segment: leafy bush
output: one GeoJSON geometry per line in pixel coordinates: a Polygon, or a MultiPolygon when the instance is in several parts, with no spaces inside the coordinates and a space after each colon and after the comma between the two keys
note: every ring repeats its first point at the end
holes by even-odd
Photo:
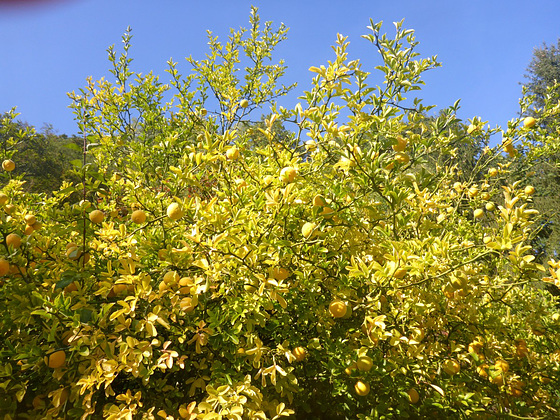
{"type": "MultiPolygon", "coordinates": [[[[154,76],[130,71],[130,33],[125,34],[123,54],[108,50],[116,82],[90,80],[82,92],[70,94],[89,157],[78,171],[83,183],[65,184],[51,196],[21,193],[21,184],[15,176],[4,189],[0,229],[4,237],[1,287],[0,408],[5,418],[184,418],[191,419],[364,418],[413,418],[523,416],[551,416],[558,408],[559,319],[555,298],[543,290],[540,278],[544,269],[532,256],[532,190],[523,184],[503,185],[511,158],[503,158],[501,147],[486,150],[474,169],[480,181],[460,181],[456,151],[460,145],[497,133],[475,119],[467,131],[457,129],[456,104],[436,118],[428,118],[420,100],[404,98],[420,88],[422,73],[438,65],[435,58],[417,59],[415,35],[397,22],[394,39],[381,33],[381,24],[372,23],[366,38],[382,56],[378,87],[358,60],[347,59],[347,39],[339,35],[329,66],[313,67],[313,86],[293,109],[278,108],[272,101],[291,87],[276,87],[285,66],[272,63],[271,50],[285,37],[286,29],[261,24],[253,8],[250,30],[233,31],[225,45],[209,34],[210,53],[204,61],[190,60],[194,72],[184,78],[171,61],[169,86],[154,76]],[[273,107],[264,125],[246,130],[249,116],[270,102],[273,107]],[[277,125],[295,124],[294,134],[277,139],[277,125]]],[[[506,132],[513,146],[540,132],[512,119],[506,132]]],[[[557,281],[556,264],[548,281],[557,281]]]]}

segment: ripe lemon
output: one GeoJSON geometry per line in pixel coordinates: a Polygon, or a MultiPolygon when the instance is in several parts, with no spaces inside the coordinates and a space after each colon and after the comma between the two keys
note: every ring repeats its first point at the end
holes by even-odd
{"type": "Polygon", "coordinates": [[[393,150],[396,152],[404,152],[407,146],[407,140],[404,138],[399,136],[397,139],[397,143],[392,146],[393,150]]]}
{"type": "Polygon", "coordinates": [[[494,211],[495,209],[495,204],[493,202],[490,202],[486,203],[485,207],[487,211],[494,211]]]}
{"type": "Polygon", "coordinates": [[[400,152],[395,154],[395,161],[401,164],[407,164],[410,162],[410,158],[407,153],[400,152]]]}
{"type": "Polygon", "coordinates": [[[451,359],[447,359],[444,363],[442,367],[445,372],[450,375],[454,375],[458,373],[460,371],[460,367],[459,363],[455,360],[451,359]]]}
{"type": "Polygon", "coordinates": [[[196,305],[190,297],[185,297],[180,301],[179,305],[182,311],[186,313],[190,313],[194,311],[196,305]]]}
{"type": "Polygon", "coordinates": [[[525,187],[524,191],[526,195],[533,195],[535,192],[535,188],[533,186],[529,185],[525,187]]]}
{"type": "Polygon", "coordinates": [[[226,158],[229,160],[235,160],[239,159],[240,153],[236,146],[232,147],[226,151],[226,158]]]}
{"type": "Polygon", "coordinates": [[[488,364],[484,363],[479,366],[475,367],[477,372],[480,376],[485,378],[488,377],[488,364]]]}
{"type": "Polygon", "coordinates": [[[54,369],[62,367],[64,364],[66,359],[66,355],[64,351],[63,350],[59,350],[49,355],[48,360],[48,367],[54,369]]]}
{"type": "Polygon", "coordinates": [[[35,410],[38,410],[43,407],[45,403],[43,399],[45,395],[41,394],[36,396],[35,396],[32,401],[32,405],[35,410]]]}
{"type": "Polygon", "coordinates": [[[503,376],[502,374],[499,374],[495,375],[490,375],[489,377],[489,381],[494,384],[499,385],[503,384],[504,380],[503,376]]]}
{"type": "Polygon", "coordinates": [[[263,182],[264,186],[268,186],[272,184],[274,181],[274,177],[272,175],[268,175],[263,178],[263,182]]]}
{"type": "Polygon", "coordinates": [[[24,221],[25,221],[27,225],[31,226],[32,225],[37,221],[35,216],[31,214],[28,214],[24,216],[24,221]]]}
{"type": "Polygon", "coordinates": [[[285,183],[290,183],[294,181],[297,175],[297,172],[295,168],[291,167],[286,167],[281,170],[280,175],[280,180],[285,183]]]}
{"type": "Polygon", "coordinates": [[[240,102],[240,107],[245,108],[247,108],[249,105],[249,101],[246,99],[242,99],[240,102]]]}
{"type": "Polygon", "coordinates": [[[5,171],[10,172],[14,170],[15,168],[15,164],[12,160],[8,159],[2,162],[2,166],[5,171]]]}
{"type": "Polygon", "coordinates": [[[10,266],[9,262],[2,258],[1,260],[0,258],[0,276],[4,276],[8,274],[10,270],[10,266]]]}
{"type": "Polygon", "coordinates": [[[477,340],[475,340],[469,344],[468,349],[469,353],[474,353],[479,354],[483,347],[483,343],[477,340]]]}
{"type": "Polygon", "coordinates": [[[520,340],[516,340],[516,355],[521,358],[527,357],[529,353],[529,348],[528,350],[527,344],[525,340],[519,339],[520,340]]]}
{"type": "Polygon", "coordinates": [[[511,141],[512,140],[507,139],[507,140],[503,142],[503,150],[511,157],[515,156],[516,152],[516,151],[511,141]]]}
{"type": "Polygon", "coordinates": [[[408,394],[409,400],[412,404],[416,404],[419,400],[420,398],[419,394],[417,390],[413,388],[412,388],[407,392],[408,394]]]}
{"type": "Polygon", "coordinates": [[[77,260],[81,256],[81,252],[76,244],[73,243],[67,244],[66,255],[70,260],[77,260]]]}
{"type": "Polygon", "coordinates": [[[527,128],[531,128],[535,126],[536,124],[536,119],[532,117],[526,117],[523,122],[524,127],[527,128]]]}
{"type": "Polygon", "coordinates": [[[303,225],[302,230],[302,235],[307,239],[309,239],[313,237],[315,233],[316,224],[312,222],[307,222],[303,225]]]}
{"type": "Polygon", "coordinates": [[[289,277],[290,273],[290,271],[285,268],[281,267],[274,267],[272,271],[272,277],[277,280],[282,281],[289,277]]]}
{"type": "Polygon", "coordinates": [[[64,291],[68,293],[73,292],[78,290],[77,286],[75,282],[73,282],[64,288],[64,291]]]}
{"type": "Polygon", "coordinates": [[[356,363],[352,363],[352,364],[345,368],[345,372],[347,375],[351,375],[353,370],[355,370],[357,368],[357,364],[356,363]]]}
{"type": "Polygon", "coordinates": [[[327,204],[323,196],[321,195],[315,195],[312,202],[314,207],[323,207],[327,204]]]}
{"type": "Polygon", "coordinates": [[[177,272],[175,271],[170,271],[166,273],[163,278],[163,282],[167,284],[175,284],[179,280],[179,276],[177,272]]]}
{"type": "Polygon", "coordinates": [[[296,360],[296,361],[300,362],[304,360],[307,354],[307,352],[305,348],[300,346],[301,347],[297,347],[292,350],[292,353],[296,360]]]}
{"type": "Polygon", "coordinates": [[[330,303],[329,307],[329,311],[333,317],[337,318],[341,318],[345,316],[347,311],[347,304],[343,301],[339,299],[335,299],[330,303]]]}
{"type": "Polygon", "coordinates": [[[169,205],[167,209],[167,215],[170,219],[175,220],[177,220],[181,218],[184,214],[184,213],[180,204],[175,202],[169,205]]]}
{"type": "Polygon", "coordinates": [[[324,207],[320,214],[322,216],[327,219],[330,219],[335,213],[335,211],[330,207],[324,207]]]}
{"type": "Polygon", "coordinates": [[[509,363],[503,360],[497,360],[495,363],[495,367],[504,373],[507,373],[509,369],[509,363]]]}
{"type": "Polygon", "coordinates": [[[498,170],[495,168],[491,168],[488,170],[488,174],[490,177],[494,177],[498,175],[498,170]]]}
{"type": "Polygon", "coordinates": [[[472,124],[471,123],[467,129],[467,134],[471,134],[472,133],[476,130],[477,130],[478,127],[476,125],[472,124]]]}
{"type": "Polygon", "coordinates": [[[526,384],[522,381],[518,379],[513,379],[515,380],[512,380],[509,386],[509,391],[512,396],[516,397],[520,397],[523,393],[523,388],[524,388],[526,384]]]}
{"type": "Polygon", "coordinates": [[[6,244],[16,249],[20,248],[21,244],[21,238],[18,234],[12,233],[6,236],[6,244]]]}
{"type": "Polygon", "coordinates": [[[142,210],[135,210],[131,215],[131,221],[136,224],[141,224],[145,222],[146,220],[146,213],[142,210]]]}
{"type": "Polygon", "coordinates": [[[373,366],[373,360],[368,356],[361,356],[356,363],[356,366],[359,370],[364,371],[370,371],[373,366]]]}
{"type": "Polygon", "coordinates": [[[93,211],[89,213],[89,218],[92,223],[99,224],[103,222],[104,218],[104,214],[102,211],[98,210],[93,210],[93,211]]]}
{"type": "Polygon", "coordinates": [[[356,392],[358,396],[367,396],[370,391],[370,385],[362,381],[357,381],[354,387],[355,387],[355,392],[356,392]]]}
{"type": "Polygon", "coordinates": [[[474,218],[478,219],[483,218],[484,214],[484,211],[481,209],[475,209],[473,213],[474,218]]]}
{"type": "Polygon", "coordinates": [[[6,194],[2,193],[0,193],[0,205],[2,205],[6,204],[9,198],[6,194]]]}

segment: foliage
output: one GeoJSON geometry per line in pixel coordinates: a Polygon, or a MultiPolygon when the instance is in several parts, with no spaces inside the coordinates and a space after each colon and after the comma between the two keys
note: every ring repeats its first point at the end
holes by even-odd
{"type": "Polygon", "coordinates": [[[535,186],[537,193],[534,198],[535,207],[540,213],[540,231],[533,244],[538,251],[540,259],[544,261],[551,257],[558,258],[560,251],[560,215],[558,211],[560,203],[560,192],[558,181],[560,177],[560,146],[557,141],[560,130],[558,119],[560,112],[560,52],[558,47],[545,45],[534,50],[532,61],[527,69],[528,74],[525,76],[528,80],[524,87],[525,98],[521,103],[522,115],[529,115],[538,118],[538,134],[528,138],[514,172],[514,178],[520,179],[525,178],[535,186]]]}
{"type": "Polygon", "coordinates": [[[71,174],[72,165],[70,162],[76,159],[80,159],[82,154],[81,149],[78,145],[79,139],[69,138],[65,135],[56,135],[49,126],[41,133],[37,133],[34,128],[13,119],[18,116],[13,110],[11,114],[7,114],[3,120],[6,125],[2,131],[2,143],[6,151],[11,151],[10,157],[18,163],[14,174],[21,175],[21,179],[25,181],[23,188],[25,192],[50,193],[54,190],[58,190],[64,181],[77,181],[71,174]]]}
{"type": "MultiPolygon", "coordinates": [[[[535,96],[535,103],[537,107],[544,107],[546,96],[550,94],[549,89],[554,86],[556,82],[560,82],[560,39],[558,39],[557,45],[552,44],[550,45],[543,44],[542,48],[535,48],[533,52],[533,57],[527,69],[527,73],[524,77],[528,80],[524,85],[527,89],[529,94],[535,96]]],[[[556,86],[553,91],[558,92],[558,87],[556,86]]]]}
{"type": "MultiPolygon", "coordinates": [[[[382,56],[378,81],[355,60],[348,60],[346,37],[337,36],[334,59],[327,66],[313,67],[313,86],[293,109],[278,108],[272,100],[286,89],[275,87],[284,65],[263,65],[286,30],[261,25],[253,8],[250,31],[233,31],[225,48],[212,36],[207,60],[191,62],[194,73],[183,78],[170,62],[171,85],[178,91],[167,103],[163,97],[171,87],[152,75],[133,74],[129,66],[130,33],[125,34],[123,55],[109,51],[116,83],[89,81],[84,91],[71,95],[90,158],[79,168],[82,184],[65,184],[50,197],[21,193],[21,183],[14,179],[3,189],[7,197],[0,225],[8,270],[1,286],[0,409],[9,418],[122,418],[254,419],[303,418],[486,418],[504,415],[554,417],[559,407],[559,318],[554,297],[543,291],[539,280],[543,267],[535,262],[530,244],[536,212],[530,208],[532,191],[520,182],[504,186],[511,160],[498,166],[502,147],[487,150],[473,167],[473,178],[460,178],[455,157],[459,144],[475,142],[470,135],[490,136],[498,131],[457,131],[456,104],[434,119],[424,116],[429,107],[404,97],[420,89],[422,73],[439,65],[434,58],[418,59],[414,34],[397,23],[394,39],[381,33],[381,24],[372,23],[366,38],[382,56]],[[271,113],[260,132],[268,141],[255,143],[250,131],[241,129],[253,107],[270,103],[271,113]],[[295,124],[294,147],[288,147],[275,136],[275,123],[295,124]],[[233,77],[242,51],[253,64],[244,69],[244,77],[233,77]],[[11,232],[24,238],[18,246],[11,232]],[[80,201],[67,198],[82,193],[80,201]]],[[[513,120],[506,131],[516,145],[540,133],[513,120]]],[[[560,282],[555,262],[548,281],[560,282]]]]}

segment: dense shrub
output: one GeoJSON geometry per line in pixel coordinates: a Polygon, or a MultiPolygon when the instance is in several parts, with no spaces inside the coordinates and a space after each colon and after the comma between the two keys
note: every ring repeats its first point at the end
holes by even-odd
{"type": "MultiPolygon", "coordinates": [[[[486,150],[475,169],[481,182],[458,181],[456,149],[476,136],[497,134],[476,119],[467,131],[457,130],[456,105],[432,119],[420,101],[404,99],[421,86],[421,73],[438,65],[434,58],[417,59],[415,35],[397,22],[394,39],[380,33],[381,25],[373,23],[366,38],[382,56],[379,82],[355,60],[347,59],[347,40],[339,35],[329,66],[313,67],[313,87],[292,110],[273,106],[265,124],[253,130],[242,129],[251,115],[290,88],[275,86],[285,67],[270,61],[272,48],[285,37],[285,27],[261,26],[253,9],[250,31],[234,31],[225,45],[210,35],[210,53],[204,61],[190,60],[194,72],[184,78],[170,61],[171,85],[162,84],[154,75],[131,72],[127,32],[122,56],[109,49],[115,82],[90,80],[82,92],[71,95],[90,159],[78,171],[84,183],[65,184],[51,196],[22,193],[17,177],[5,187],[0,226],[3,244],[0,326],[0,409],[6,418],[198,418],[202,419],[311,418],[490,418],[504,414],[548,417],[558,410],[559,318],[553,297],[544,291],[539,280],[544,268],[535,263],[530,244],[532,234],[531,188],[521,183],[503,185],[512,158],[502,156],[501,147],[486,150]],[[295,133],[279,140],[273,127],[295,123],[295,133]],[[171,88],[177,90],[170,103],[167,96],[171,88]]],[[[512,119],[506,135],[514,145],[540,132],[512,119]]],[[[550,281],[557,281],[555,266],[550,281]]]]}

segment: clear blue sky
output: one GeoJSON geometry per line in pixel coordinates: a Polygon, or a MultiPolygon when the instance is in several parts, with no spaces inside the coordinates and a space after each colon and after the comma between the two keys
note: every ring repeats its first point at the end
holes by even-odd
{"type": "Polygon", "coordinates": [[[426,104],[436,104],[440,110],[460,98],[462,106],[459,116],[464,119],[479,116],[493,125],[503,125],[517,115],[523,75],[532,55],[533,48],[560,38],[560,0],[535,0],[531,2],[516,0],[447,0],[291,1],[254,1],[216,0],[209,1],[167,0],[34,0],[0,0],[0,113],[16,105],[21,114],[19,118],[40,129],[44,123],[51,124],[59,133],[74,134],[77,130],[66,93],[83,87],[88,76],[98,79],[109,75],[106,48],[114,43],[120,49],[122,33],[131,25],[133,36],[133,70],[144,73],[152,70],[167,82],[166,61],[173,57],[185,74],[189,68],[183,57],[203,58],[207,50],[206,29],[224,38],[230,27],[248,26],[250,5],[258,6],[262,21],[284,22],[290,29],[287,40],[277,50],[276,57],[285,59],[289,69],[284,84],[298,83],[292,102],[296,103],[297,94],[309,87],[311,65],[319,66],[334,56],[331,47],[338,33],[349,36],[351,58],[359,58],[367,62],[377,54],[369,43],[361,38],[371,17],[374,21],[384,20],[385,32],[393,33],[392,22],[405,18],[405,27],[415,29],[422,56],[437,55],[444,66],[425,75],[426,87],[418,94],[426,104]]]}

